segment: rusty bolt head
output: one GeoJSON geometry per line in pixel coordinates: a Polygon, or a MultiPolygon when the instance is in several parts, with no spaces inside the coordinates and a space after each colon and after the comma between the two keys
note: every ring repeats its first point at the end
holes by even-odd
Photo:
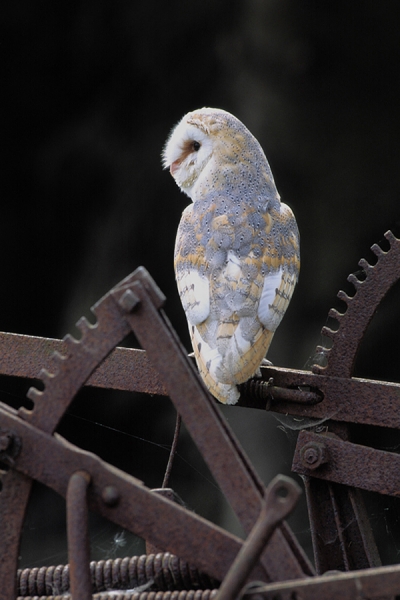
{"type": "Polygon", "coordinates": [[[131,290],[127,289],[123,294],[119,300],[119,303],[122,308],[127,312],[132,312],[135,308],[140,302],[140,300],[136,294],[131,290]]]}
{"type": "Polygon", "coordinates": [[[14,467],[14,460],[18,455],[21,449],[21,442],[20,438],[11,431],[4,429],[0,429],[0,458],[3,463],[14,467]]]}
{"type": "Polygon", "coordinates": [[[111,507],[117,505],[119,501],[120,497],[120,495],[116,487],[114,486],[106,486],[102,491],[102,498],[105,504],[111,507]]]}
{"type": "Polygon", "coordinates": [[[328,456],[326,447],[324,444],[316,442],[309,442],[303,446],[300,453],[303,466],[309,469],[316,469],[320,466],[328,461],[328,456]]]}
{"type": "Polygon", "coordinates": [[[0,452],[6,451],[11,445],[12,443],[12,437],[11,432],[5,431],[1,431],[0,434],[0,452]]]}

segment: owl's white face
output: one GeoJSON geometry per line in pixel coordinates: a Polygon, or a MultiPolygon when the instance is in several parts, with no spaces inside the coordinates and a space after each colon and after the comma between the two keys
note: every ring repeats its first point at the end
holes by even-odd
{"type": "Polygon", "coordinates": [[[213,139],[204,129],[192,123],[190,112],[178,124],[172,132],[167,142],[163,152],[163,162],[164,168],[169,168],[171,174],[182,191],[192,198],[192,191],[201,174],[209,162],[213,154],[213,139]]]}

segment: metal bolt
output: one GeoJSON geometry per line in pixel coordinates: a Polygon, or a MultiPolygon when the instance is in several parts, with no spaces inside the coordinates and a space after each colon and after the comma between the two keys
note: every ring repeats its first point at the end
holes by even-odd
{"type": "Polygon", "coordinates": [[[12,431],[5,429],[0,429],[0,453],[2,462],[11,466],[14,466],[14,460],[18,455],[21,449],[21,441],[19,437],[12,431]]]}
{"type": "Polygon", "coordinates": [[[6,431],[2,431],[0,434],[0,452],[9,449],[12,443],[12,437],[11,432],[6,431]]]}
{"type": "Polygon", "coordinates": [[[128,289],[123,293],[123,294],[119,300],[119,303],[122,308],[127,312],[132,312],[136,306],[140,303],[140,299],[138,297],[132,290],[128,289]]]}
{"type": "Polygon", "coordinates": [[[305,467],[309,469],[316,469],[324,463],[328,462],[328,455],[326,446],[324,444],[316,442],[309,442],[302,447],[301,452],[301,459],[305,467]]]}
{"type": "Polygon", "coordinates": [[[114,486],[106,486],[102,491],[102,498],[105,504],[111,507],[116,506],[119,501],[120,497],[120,495],[116,487],[114,486]]]}

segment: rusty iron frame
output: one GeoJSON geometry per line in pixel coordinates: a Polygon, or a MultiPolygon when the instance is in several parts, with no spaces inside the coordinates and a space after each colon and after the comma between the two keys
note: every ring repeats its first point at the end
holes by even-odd
{"type": "MultiPolygon", "coordinates": [[[[82,318],[77,325],[83,335],[79,341],[69,336],[64,339],[65,355],[55,351],[50,357],[51,367],[41,369],[39,376],[44,383],[43,392],[32,386],[27,395],[35,403],[32,410],[21,407],[17,413],[4,406],[0,407],[2,433],[6,443],[1,457],[11,468],[3,477],[3,490],[0,496],[0,514],[12,524],[12,531],[21,531],[23,511],[14,512],[14,503],[27,504],[31,482],[26,475],[44,482],[64,495],[75,472],[84,470],[91,479],[89,506],[102,512],[110,493],[112,507],[106,516],[144,537],[159,547],[173,551],[215,577],[222,579],[242,543],[163,497],[152,493],[143,486],[114,472],[97,458],[74,450],[53,434],[65,411],[78,391],[108,354],[132,329],[146,350],[152,363],[160,374],[168,393],[221,488],[230,502],[246,532],[250,534],[262,508],[265,489],[235,437],[217,410],[214,401],[204,387],[171,326],[161,309],[164,297],[146,271],[140,268],[100,300],[93,309],[97,320],[95,326],[82,318]],[[160,538],[154,527],[153,514],[162,514],[167,524],[160,538]],[[215,563],[210,547],[205,541],[214,537],[211,547],[219,548],[219,560],[215,563]],[[96,486],[95,476],[99,469],[108,475],[96,486]],[[235,470],[235,479],[230,478],[231,469],[235,470]],[[135,516],[128,524],[126,515],[135,516]],[[46,456],[52,456],[52,461],[46,461],[46,456]]],[[[302,577],[314,573],[311,566],[287,525],[279,522],[272,533],[267,547],[260,558],[261,570],[258,577],[265,581],[302,577]]],[[[15,540],[11,531],[0,538],[0,555],[5,556],[2,573],[15,571],[15,552],[7,554],[6,549],[15,540]]],[[[68,547],[77,548],[72,539],[68,547]]],[[[8,591],[13,585],[9,576],[8,591]]]]}
{"type": "MultiPolygon", "coordinates": [[[[398,406],[400,395],[400,384],[353,377],[341,377],[273,366],[261,367],[262,380],[253,380],[243,387],[245,391],[237,405],[310,419],[329,419],[339,422],[365,424],[400,429],[400,413],[398,406]],[[292,399],[295,391],[297,400],[292,399]],[[272,378],[273,384],[269,383],[272,378]]],[[[84,385],[97,388],[146,393],[167,396],[167,392],[159,374],[152,365],[145,350],[121,347],[116,347],[111,352],[90,376],[84,385]]],[[[67,343],[63,340],[0,332],[0,355],[1,375],[30,379],[40,379],[40,372],[42,368],[50,369],[53,361],[52,355],[54,351],[62,355],[67,354],[67,343]]]]}
{"type": "MultiPolygon", "coordinates": [[[[274,482],[266,489],[203,385],[161,308],[165,298],[142,267],[112,290],[92,308],[97,320],[94,326],[83,318],[77,325],[83,335],[79,341],[69,336],[60,341],[0,332],[0,374],[42,380],[45,386],[43,392],[33,387],[28,394],[35,404],[32,411],[22,408],[17,412],[0,403],[0,461],[8,466],[0,496],[0,514],[4,528],[0,541],[0,575],[15,567],[20,530],[33,476],[64,495],[78,486],[69,502],[77,502],[84,519],[87,492],[88,506],[141,535],[160,548],[168,548],[222,582],[221,598],[234,598],[250,574],[264,583],[246,587],[241,594],[267,597],[340,598],[392,596],[400,591],[400,567],[379,567],[379,558],[359,490],[366,489],[399,496],[395,480],[400,468],[395,454],[351,443],[349,425],[353,423],[400,429],[400,384],[352,377],[358,347],[378,305],[395,282],[400,279],[400,241],[390,232],[384,234],[389,244],[388,252],[376,245],[372,247],[378,262],[373,266],[363,259],[359,262],[365,276],[361,279],[352,274],[348,278],[356,290],[353,298],[340,291],[338,297],[347,305],[344,314],[332,309],[329,314],[340,325],[336,331],[324,326],[322,333],[333,341],[331,348],[317,347],[317,353],[326,360],[326,366],[314,365],[311,372],[263,366],[261,378],[242,385],[239,405],[325,422],[322,427],[299,432],[292,470],[304,475],[317,574],[336,569],[352,572],[317,577],[289,528],[283,521],[285,511],[265,529],[265,500],[274,482]],[[194,515],[181,506],[145,488],[143,484],[61,439],[54,431],[70,402],[82,385],[167,395],[171,398],[208,465],[239,518],[248,537],[245,543],[194,515]],[[121,348],[117,345],[132,329],[145,350],[121,348]],[[50,449],[67,466],[62,474],[44,465],[50,449]],[[168,516],[161,532],[155,533],[150,524],[152,509],[168,516]],[[335,544],[323,544],[317,530],[326,525],[334,532],[335,544]],[[168,525],[180,518],[186,529],[171,536],[168,525]],[[186,532],[197,532],[206,545],[188,543],[186,532]],[[234,579],[235,556],[244,575],[234,579]],[[212,548],[225,548],[216,565],[212,548]],[[9,521],[3,518],[10,506],[14,509],[9,521]],[[226,472],[236,472],[235,482],[226,472]],[[383,466],[388,476],[382,476],[383,466]]],[[[76,585],[88,585],[88,557],[84,560],[86,576],[70,574],[76,585]]],[[[5,593],[16,590],[8,572],[5,593]]],[[[85,544],[81,539],[71,553],[76,557],[85,544]]],[[[88,586],[74,596],[89,598],[88,586]]],[[[71,549],[78,537],[72,526],[71,549]]]]}

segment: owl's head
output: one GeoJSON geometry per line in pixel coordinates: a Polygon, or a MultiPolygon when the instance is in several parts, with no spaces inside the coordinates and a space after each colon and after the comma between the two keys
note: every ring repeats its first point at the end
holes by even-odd
{"type": "Polygon", "coordinates": [[[171,174],[180,188],[191,198],[191,191],[196,182],[212,156],[214,148],[213,140],[210,134],[210,116],[208,113],[213,109],[201,109],[189,113],[185,115],[172,131],[164,148],[162,157],[164,168],[169,168],[171,174]]]}
{"type": "Polygon", "coordinates": [[[232,167],[239,164],[243,167],[246,163],[253,166],[264,162],[268,170],[270,169],[260,145],[240,120],[224,110],[211,108],[203,108],[187,113],[172,131],[163,151],[163,161],[164,169],[168,167],[178,186],[193,200],[193,189],[201,176],[214,174],[219,173],[228,166],[232,167]]]}

